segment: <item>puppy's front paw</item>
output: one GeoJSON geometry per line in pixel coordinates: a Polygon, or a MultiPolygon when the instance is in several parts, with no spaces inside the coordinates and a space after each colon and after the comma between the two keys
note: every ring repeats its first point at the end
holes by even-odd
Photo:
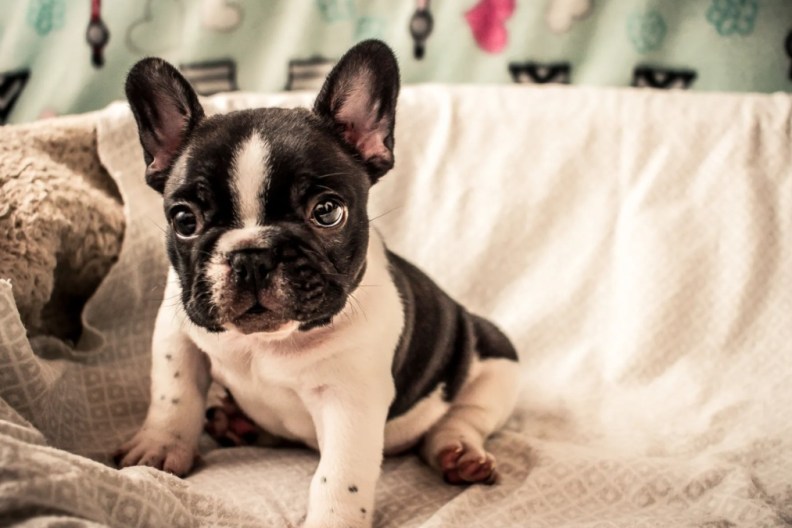
{"type": "Polygon", "coordinates": [[[302,528],[370,528],[372,525],[370,520],[364,518],[360,519],[345,519],[331,515],[330,517],[320,520],[313,519],[305,521],[301,527],[302,528]]]}
{"type": "Polygon", "coordinates": [[[178,476],[184,476],[191,468],[197,455],[196,447],[183,439],[181,435],[150,428],[143,428],[133,438],[121,446],[115,454],[116,463],[121,467],[127,467],[135,465],[150,466],[178,476]]]}
{"type": "Polygon", "coordinates": [[[301,528],[370,528],[372,525],[372,514],[367,508],[349,504],[336,504],[335,506],[319,509],[323,513],[319,513],[314,509],[310,510],[301,528]]]}

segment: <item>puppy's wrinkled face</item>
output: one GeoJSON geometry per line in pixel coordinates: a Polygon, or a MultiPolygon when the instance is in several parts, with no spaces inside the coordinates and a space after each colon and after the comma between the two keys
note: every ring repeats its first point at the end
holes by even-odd
{"type": "Polygon", "coordinates": [[[165,212],[173,227],[168,236],[169,257],[181,280],[184,306],[193,321],[207,328],[234,327],[245,333],[277,330],[294,321],[304,328],[325,323],[345,306],[347,295],[356,287],[363,273],[368,238],[367,199],[370,177],[308,110],[261,109],[209,118],[200,124],[173,169],[164,190],[165,212]]]}
{"type": "Polygon", "coordinates": [[[370,186],[392,167],[394,113],[398,87],[398,71],[391,51],[381,42],[367,41],[352,49],[331,73],[313,109],[254,109],[206,118],[191,87],[173,67],[158,59],[144,59],[133,68],[127,80],[127,95],[137,121],[147,166],[147,183],[163,194],[165,214],[170,226],[167,235],[168,256],[181,282],[183,305],[192,322],[211,331],[234,330],[244,333],[305,330],[328,323],[342,309],[364,274],[368,238],[367,197],[370,186]]]}

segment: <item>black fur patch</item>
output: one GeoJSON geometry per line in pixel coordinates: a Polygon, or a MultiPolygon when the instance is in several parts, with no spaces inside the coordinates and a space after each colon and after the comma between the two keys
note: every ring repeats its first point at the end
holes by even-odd
{"type": "Polygon", "coordinates": [[[426,275],[417,268],[392,252],[388,252],[392,275],[403,301],[405,316],[405,324],[395,356],[392,371],[396,387],[396,397],[389,410],[388,418],[392,419],[407,412],[421,399],[433,392],[440,384],[444,384],[444,399],[449,400],[454,398],[467,378],[470,365],[476,355],[481,358],[504,358],[517,361],[517,354],[509,340],[491,323],[468,312],[446,294],[426,275]]]}

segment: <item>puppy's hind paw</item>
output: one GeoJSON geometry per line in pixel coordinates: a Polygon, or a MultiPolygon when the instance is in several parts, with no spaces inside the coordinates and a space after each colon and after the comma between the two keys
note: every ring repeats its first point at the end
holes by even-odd
{"type": "Polygon", "coordinates": [[[152,429],[142,429],[130,440],[121,446],[114,454],[114,459],[117,465],[121,468],[139,465],[153,467],[181,477],[187,474],[192,467],[197,455],[196,447],[181,439],[180,435],[152,429]]]}
{"type": "Polygon", "coordinates": [[[490,485],[497,482],[497,472],[495,468],[495,458],[486,451],[474,449],[464,443],[457,445],[451,445],[441,450],[437,457],[437,463],[443,473],[444,480],[451,484],[461,485],[477,483],[490,485]]]}

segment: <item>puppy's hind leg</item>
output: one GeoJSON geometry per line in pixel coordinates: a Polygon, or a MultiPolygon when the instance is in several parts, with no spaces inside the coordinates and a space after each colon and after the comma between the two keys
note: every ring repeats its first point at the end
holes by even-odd
{"type": "Polygon", "coordinates": [[[428,464],[441,472],[447,482],[454,484],[481,483],[493,484],[497,476],[494,457],[484,449],[485,440],[506,422],[512,412],[516,402],[519,388],[519,367],[516,361],[503,358],[489,358],[476,361],[472,367],[468,380],[454,399],[449,410],[425,435],[422,447],[422,456],[428,464]]]}
{"type": "Polygon", "coordinates": [[[497,478],[494,456],[485,450],[484,443],[489,436],[507,421],[516,403],[519,387],[519,367],[517,361],[507,358],[477,359],[472,366],[469,378],[454,399],[449,410],[425,435],[421,450],[422,457],[432,467],[440,471],[447,482],[454,484],[482,483],[493,484],[497,478]]]}

